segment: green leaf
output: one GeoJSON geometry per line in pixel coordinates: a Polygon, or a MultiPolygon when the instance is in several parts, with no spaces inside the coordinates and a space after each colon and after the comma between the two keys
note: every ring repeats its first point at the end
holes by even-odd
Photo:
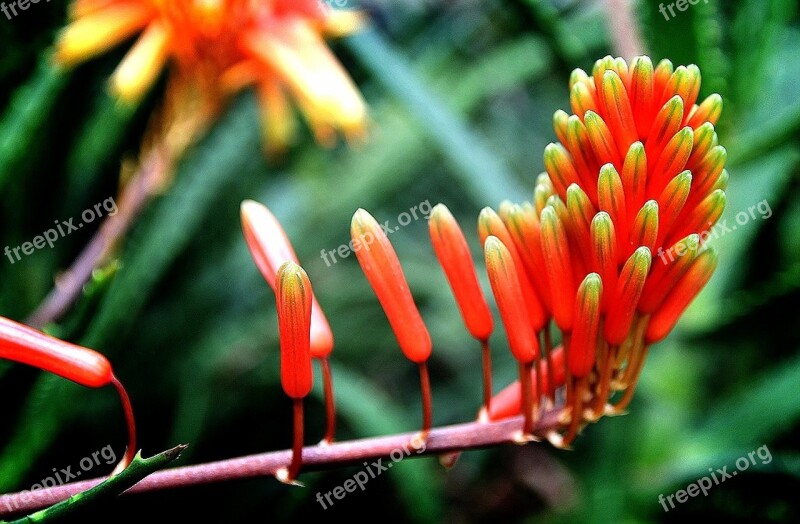
{"type": "Polygon", "coordinates": [[[51,507],[33,514],[27,517],[12,522],[11,524],[27,524],[39,522],[51,522],[66,516],[73,516],[77,512],[99,501],[119,495],[132,487],[148,476],[165,467],[177,459],[187,446],[181,445],[146,459],[142,459],[141,452],[137,453],[132,462],[125,470],[90,489],[75,495],[68,499],[51,507]]]}

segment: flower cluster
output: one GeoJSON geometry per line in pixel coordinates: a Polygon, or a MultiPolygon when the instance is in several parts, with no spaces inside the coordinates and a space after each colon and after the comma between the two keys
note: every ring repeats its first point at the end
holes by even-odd
{"type": "Polygon", "coordinates": [[[254,84],[261,102],[266,143],[269,148],[281,148],[290,138],[293,131],[292,110],[288,101],[291,95],[321,143],[331,143],[337,129],[354,138],[362,134],[366,118],[365,106],[360,94],[348,75],[325,44],[324,34],[340,35],[355,30],[361,19],[355,12],[327,9],[314,0],[75,0],[70,9],[71,22],[61,34],[56,46],[56,58],[59,63],[70,66],[102,53],[135,35],[140,35],[113,75],[110,88],[122,101],[133,102],[141,98],[154,83],[168,62],[173,64],[168,91],[170,104],[209,114],[215,113],[223,101],[244,87],[254,84]]]}

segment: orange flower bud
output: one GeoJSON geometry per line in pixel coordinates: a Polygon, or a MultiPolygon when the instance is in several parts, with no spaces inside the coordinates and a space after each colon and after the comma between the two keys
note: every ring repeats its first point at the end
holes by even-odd
{"type": "Polygon", "coordinates": [[[653,250],[656,245],[661,245],[665,237],[675,223],[685,204],[688,198],[693,178],[691,172],[687,170],[675,177],[667,186],[658,198],[658,237],[656,241],[653,245],[645,244],[653,250]]]}
{"type": "Polygon", "coordinates": [[[281,384],[286,394],[293,399],[302,399],[310,393],[313,383],[310,346],[310,335],[312,288],[306,272],[298,265],[288,260],[277,271],[276,303],[279,323],[281,355],[281,384]]]}
{"type": "Polygon", "coordinates": [[[712,250],[707,250],[698,255],[689,268],[670,292],[657,312],[651,316],[645,336],[648,345],[664,339],[675,326],[680,317],[692,301],[710,279],[716,267],[718,259],[716,253],[712,250]]]}
{"type": "Polygon", "coordinates": [[[651,314],[659,308],[669,292],[688,269],[695,257],[700,247],[700,235],[692,234],[683,239],[665,251],[659,247],[658,257],[642,292],[638,307],[639,311],[645,314],[651,314]]]}
{"type": "Polygon", "coordinates": [[[379,301],[386,315],[404,354],[411,361],[419,364],[426,362],[430,356],[432,348],[431,338],[412,296],[406,279],[395,251],[379,223],[365,209],[358,209],[352,218],[351,227],[351,234],[355,252],[360,265],[379,301]]]}
{"type": "Polygon", "coordinates": [[[656,161],[671,139],[677,134],[681,127],[683,112],[683,101],[680,96],[674,95],[667,103],[660,107],[652,124],[647,142],[646,151],[647,156],[652,162],[656,161]]]}
{"type": "MultiPolygon", "coordinates": [[[[252,257],[262,275],[272,288],[276,291],[276,276],[277,270],[284,262],[289,261],[300,264],[289,239],[280,223],[267,207],[257,202],[250,200],[244,200],[241,205],[241,219],[244,236],[252,257]]],[[[314,358],[326,358],[331,352],[334,345],[333,335],[329,323],[316,298],[312,294],[311,341],[311,350],[314,358]]]]}
{"type": "Polygon", "coordinates": [[[614,226],[607,212],[599,212],[591,222],[591,262],[590,269],[600,275],[604,289],[608,290],[603,295],[602,308],[603,312],[607,311],[612,295],[611,291],[616,289],[618,276],[617,261],[617,247],[614,226]]]}
{"type": "Polygon", "coordinates": [[[0,358],[9,360],[38,368],[60,376],[86,387],[97,388],[108,385],[112,382],[113,374],[111,365],[107,359],[98,352],[51,337],[30,327],[18,323],[0,316],[0,358]]]}
{"type": "Polygon", "coordinates": [[[568,364],[570,372],[573,376],[579,378],[584,377],[591,372],[596,357],[595,353],[598,340],[603,286],[599,275],[595,273],[589,273],[579,287],[576,299],[574,316],[575,320],[568,353],[568,364]]]}
{"type": "Polygon", "coordinates": [[[599,115],[593,111],[587,111],[584,117],[584,121],[589,140],[598,163],[603,164],[612,163],[618,166],[622,165],[622,156],[619,151],[612,135],[607,125],[599,115]]]}
{"type": "Polygon", "coordinates": [[[618,248],[618,253],[623,256],[626,251],[626,240],[628,236],[628,222],[626,205],[622,182],[621,178],[612,164],[606,164],[601,168],[597,184],[598,186],[598,192],[599,210],[607,212],[615,226],[617,236],[618,248]]]}
{"type": "Polygon", "coordinates": [[[652,113],[654,93],[653,90],[653,78],[654,70],[653,65],[649,57],[645,56],[634,57],[632,62],[631,75],[630,100],[636,126],[637,132],[640,138],[647,139],[652,120],[652,113]]]}
{"type": "Polygon", "coordinates": [[[720,95],[715,93],[706,98],[699,106],[695,106],[690,113],[686,125],[696,129],[697,127],[706,122],[716,125],[719,118],[722,112],[723,106],[723,101],[720,95]]]}
{"type": "Polygon", "coordinates": [[[500,217],[490,208],[486,207],[480,212],[478,223],[478,230],[480,241],[485,245],[486,239],[490,236],[495,236],[504,244],[513,260],[518,276],[519,284],[530,319],[536,332],[541,330],[547,320],[547,316],[542,301],[527,275],[522,258],[516,248],[512,236],[500,217]]]}
{"type": "Polygon", "coordinates": [[[645,200],[647,177],[647,157],[644,146],[641,142],[635,142],[629,149],[624,161],[621,177],[625,199],[626,210],[631,213],[642,206],[645,200]]]}
{"type": "Polygon", "coordinates": [[[659,158],[656,162],[652,173],[652,177],[648,182],[648,196],[653,198],[657,197],[664,188],[668,182],[684,169],[691,153],[693,144],[693,132],[691,128],[685,127],[674,136],[665,147],[659,158]]]}
{"type": "Polygon", "coordinates": [[[452,289],[467,328],[473,337],[483,341],[488,340],[493,330],[493,319],[480,286],[467,242],[461,229],[447,207],[439,203],[432,210],[429,221],[429,230],[434,250],[452,289]]]}
{"type": "Polygon", "coordinates": [[[602,89],[600,90],[601,104],[605,111],[603,117],[617,140],[621,153],[627,150],[632,144],[638,140],[634,118],[629,99],[623,81],[616,72],[608,70],[603,74],[602,83],[602,89]]]}
{"type": "Polygon", "coordinates": [[[558,326],[565,331],[569,331],[572,326],[573,303],[576,289],[574,279],[568,239],[564,227],[555,210],[552,206],[548,206],[541,212],[541,226],[542,242],[545,266],[551,284],[553,315],[558,326]]]}
{"type": "Polygon", "coordinates": [[[604,337],[609,344],[613,346],[623,344],[630,331],[634,314],[651,265],[651,255],[649,249],[645,247],[640,247],[631,256],[625,264],[620,275],[607,315],[604,330],[604,337]]]}
{"type": "Polygon", "coordinates": [[[510,252],[506,245],[495,236],[488,236],[484,247],[487,270],[493,292],[507,335],[510,348],[515,358],[522,364],[529,364],[539,357],[539,348],[538,339],[530,318],[521,289],[517,268],[510,252]]]}
{"type": "Polygon", "coordinates": [[[659,204],[654,200],[649,200],[638,212],[631,228],[630,236],[630,240],[626,250],[622,256],[628,256],[634,250],[639,247],[644,246],[651,250],[655,247],[660,226],[659,217],[659,204]]]}

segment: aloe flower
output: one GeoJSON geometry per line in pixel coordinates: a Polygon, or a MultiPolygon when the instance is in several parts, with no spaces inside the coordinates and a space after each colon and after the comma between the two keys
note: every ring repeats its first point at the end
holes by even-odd
{"type": "Polygon", "coordinates": [[[498,214],[482,211],[493,231],[501,228],[487,217],[500,216],[507,230],[519,230],[519,210],[527,210],[526,234],[510,235],[517,253],[526,253],[515,258],[523,295],[530,298],[529,311],[544,307],[544,322],[531,319],[536,332],[546,338],[552,325],[561,330],[566,360],[567,401],[563,419],[570,421],[566,434],[553,440],[566,447],[575,436],[581,423],[624,410],[631,398],[650,345],[666,337],[690,303],[710,278],[716,264],[716,254],[699,249],[699,234],[712,228],[723,212],[728,175],[724,168],[726,156],[714,129],[722,110],[722,100],[716,93],[698,103],[701,77],[696,65],[674,67],[667,59],[654,66],[644,55],[629,62],[611,56],[597,61],[590,75],[578,68],[569,80],[572,115],[558,110],[553,121],[558,142],[547,146],[544,156],[545,172],[538,177],[532,202],[513,207],[503,203],[498,214]],[[534,284],[534,297],[527,289],[526,279],[534,284]],[[503,208],[518,210],[504,213],[503,208]]]}
{"type": "Polygon", "coordinates": [[[135,42],[110,79],[111,91],[122,100],[131,103],[138,101],[155,82],[168,63],[172,64],[168,92],[170,104],[211,116],[226,99],[244,87],[255,85],[261,105],[267,148],[280,149],[291,139],[293,124],[291,98],[303,114],[320,142],[330,144],[339,129],[352,138],[362,136],[366,120],[365,105],[358,90],[324,41],[324,34],[342,35],[359,27],[360,18],[355,12],[327,9],[315,0],[169,0],[75,0],[70,6],[70,23],[60,34],[56,47],[56,59],[62,65],[71,66],[96,56],[136,36],[135,42]]]}

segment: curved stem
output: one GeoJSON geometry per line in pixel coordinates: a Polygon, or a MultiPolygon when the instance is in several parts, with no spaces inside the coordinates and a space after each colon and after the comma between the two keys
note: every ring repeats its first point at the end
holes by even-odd
{"type": "Polygon", "coordinates": [[[126,451],[124,456],[111,475],[118,473],[126,468],[131,463],[137,452],[137,436],[135,419],[131,402],[128,394],[122,383],[118,380],[116,376],[112,375],[112,383],[118,394],[124,411],[128,435],[128,441],[126,451]]]}

